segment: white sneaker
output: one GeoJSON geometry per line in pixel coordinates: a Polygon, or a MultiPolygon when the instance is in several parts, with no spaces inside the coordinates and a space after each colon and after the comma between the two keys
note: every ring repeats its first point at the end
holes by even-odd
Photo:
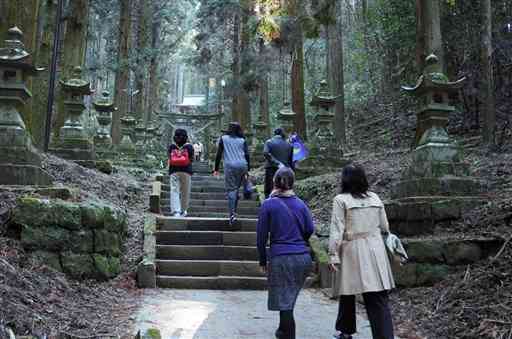
{"type": "Polygon", "coordinates": [[[187,217],[188,213],[186,210],[182,212],[181,215],[183,217],[187,217]]]}
{"type": "Polygon", "coordinates": [[[181,213],[179,212],[174,212],[173,217],[181,217],[181,213]]]}

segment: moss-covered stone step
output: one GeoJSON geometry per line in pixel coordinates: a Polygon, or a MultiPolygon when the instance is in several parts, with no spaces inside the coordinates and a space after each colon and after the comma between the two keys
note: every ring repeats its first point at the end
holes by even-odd
{"type": "Polygon", "coordinates": [[[236,246],[255,246],[257,237],[255,232],[233,232],[211,231],[160,231],[154,236],[158,236],[158,245],[185,245],[187,246],[194,245],[198,246],[203,245],[213,245],[236,246]]]}
{"type": "Polygon", "coordinates": [[[208,277],[186,276],[167,276],[157,275],[157,286],[163,288],[186,289],[205,289],[228,290],[238,289],[247,290],[262,290],[267,288],[267,279],[264,277],[248,277],[220,276],[208,277]]]}
{"type": "Polygon", "coordinates": [[[157,271],[159,275],[190,276],[234,276],[257,277],[261,277],[265,276],[260,270],[258,261],[212,260],[166,260],[156,259],[157,271]]]}
{"type": "MultiPolygon", "coordinates": [[[[252,261],[256,261],[259,257],[257,249],[255,246],[236,246],[214,245],[157,245],[157,259],[170,260],[231,260],[252,261]]],[[[254,243],[250,245],[256,245],[254,243]]]]}

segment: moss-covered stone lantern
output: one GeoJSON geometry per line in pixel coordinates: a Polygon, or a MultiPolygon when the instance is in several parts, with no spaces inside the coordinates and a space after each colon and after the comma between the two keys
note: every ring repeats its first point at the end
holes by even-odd
{"type": "Polygon", "coordinates": [[[64,106],[67,116],[64,125],[60,130],[60,137],[51,148],[51,152],[65,159],[72,160],[87,167],[94,167],[95,154],[93,142],[81,122],[82,114],[86,107],[84,103],[84,96],[88,96],[92,94],[89,81],[82,79],[82,70],[80,66],[76,66],[73,70],[71,78],[65,81],[60,81],[64,102],[64,106]]]}
{"type": "Polygon", "coordinates": [[[464,161],[461,147],[448,135],[446,128],[448,121],[448,115],[456,109],[450,105],[449,96],[461,89],[465,81],[464,78],[451,83],[446,75],[442,73],[438,59],[434,54],[426,57],[425,70],[414,87],[403,87],[404,90],[420,98],[422,106],[418,113],[417,145],[413,151],[410,167],[406,168],[399,183],[393,188],[392,195],[395,200],[387,205],[388,216],[395,232],[405,235],[412,236],[427,233],[433,233],[436,222],[454,220],[463,215],[465,209],[469,209],[482,202],[481,191],[482,183],[470,175],[469,164],[464,161]]]}
{"type": "Polygon", "coordinates": [[[31,136],[25,125],[18,108],[25,104],[32,95],[26,85],[29,77],[34,76],[42,70],[34,66],[30,53],[26,51],[23,42],[23,33],[19,28],[14,27],[8,30],[7,37],[4,43],[4,47],[0,48],[0,174],[0,185],[49,185],[53,180],[49,174],[41,168],[41,159],[38,152],[31,142],[31,136]]]}
{"type": "Polygon", "coordinates": [[[120,143],[119,148],[120,155],[125,158],[132,159],[136,156],[136,148],[132,138],[133,130],[137,123],[136,119],[128,115],[121,118],[121,125],[122,139],[120,143]]]}
{"type": "Polygon", "coordinates": [[[106,145],[108,146],[112,144],[112,140],[109,127],[112,121],[112,114],[116,109],[108,91],[103,91],[101,97],[95,101],[94,101],[93,105],[95,109],[98,114],[96,117],[99,125],[95,139],[95,145],[98,146],[106,145]]]}
{"type": "Polygon", "coordinates": [[[322,80],[318,92],[314,95],[310,104],[317,112],[315,119],[317,127],[317,130],[315,134],[315,143],[321,151],[327,150],[332,151],[340,148],[336,146],[336,141],[334,131],[334,120],[335,116],[332,112],[332,108],[336,105],[337,98],[336,96],[332,96],[329,90],[327,81],[322,80]]]}
{"type": "Polygon", "coordinates": [[[115,159],[116,155],[113,148],[111,135],[110,134],[110,126],[112,122],[112,113],[117,110],[112,100],[108,91],[103,91],[101,97],[94,101],[93,106],[98,114],[96,118],[99,126],[94,140],[96,155],[98,158],[106,160],[107,159],[111,160],[115,159]]]}
{"type": "Polygon", "coordinates": [[[290,102],[285,102],[282,109],[278,112],[278,114],[277,119],[279,124],[285,131],[285,133],[289,135],[295,131],[295,127],[296,113],[292,110],[290,102]]]}

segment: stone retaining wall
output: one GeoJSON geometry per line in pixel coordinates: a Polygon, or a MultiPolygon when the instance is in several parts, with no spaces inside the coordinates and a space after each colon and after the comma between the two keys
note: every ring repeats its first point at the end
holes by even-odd
{"type": "Polygon", "coordinates": [[[127,218],[126,213],[116,208],[100,203],[75,203],[57,199],[47,200],[28,196],[19,198],[14,213],[14,222],[21,226],[21,242],[24,248],[38,261],[78,279],[91,278],[101,280],[106,280],[117,276],[120,271],[120,261],[123,240],[127,232],[127,218]]]}

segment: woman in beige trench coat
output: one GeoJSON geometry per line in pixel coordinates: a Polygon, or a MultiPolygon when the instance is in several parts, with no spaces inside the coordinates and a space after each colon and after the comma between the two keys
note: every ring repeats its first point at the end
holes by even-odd
{"type": "Polygon", "coordinates": [[[368,191],[369,187],[364,169],[358,166],[349,165],[343,169],[341,179],[341,193],[334,198],[329,245],[330,268],[337,273],[333,294],[340,297],[339,309],[334,338],[341,339],[351,338],[356,331],[355,295],[362,294],[364,300],[374,339],[394,339],[392,319],[388,304],[388,291],[395,287],[390,263],[386,251],[382,235],[389,232],[389,226],[382,201],[375,193],[368,191]]]}

